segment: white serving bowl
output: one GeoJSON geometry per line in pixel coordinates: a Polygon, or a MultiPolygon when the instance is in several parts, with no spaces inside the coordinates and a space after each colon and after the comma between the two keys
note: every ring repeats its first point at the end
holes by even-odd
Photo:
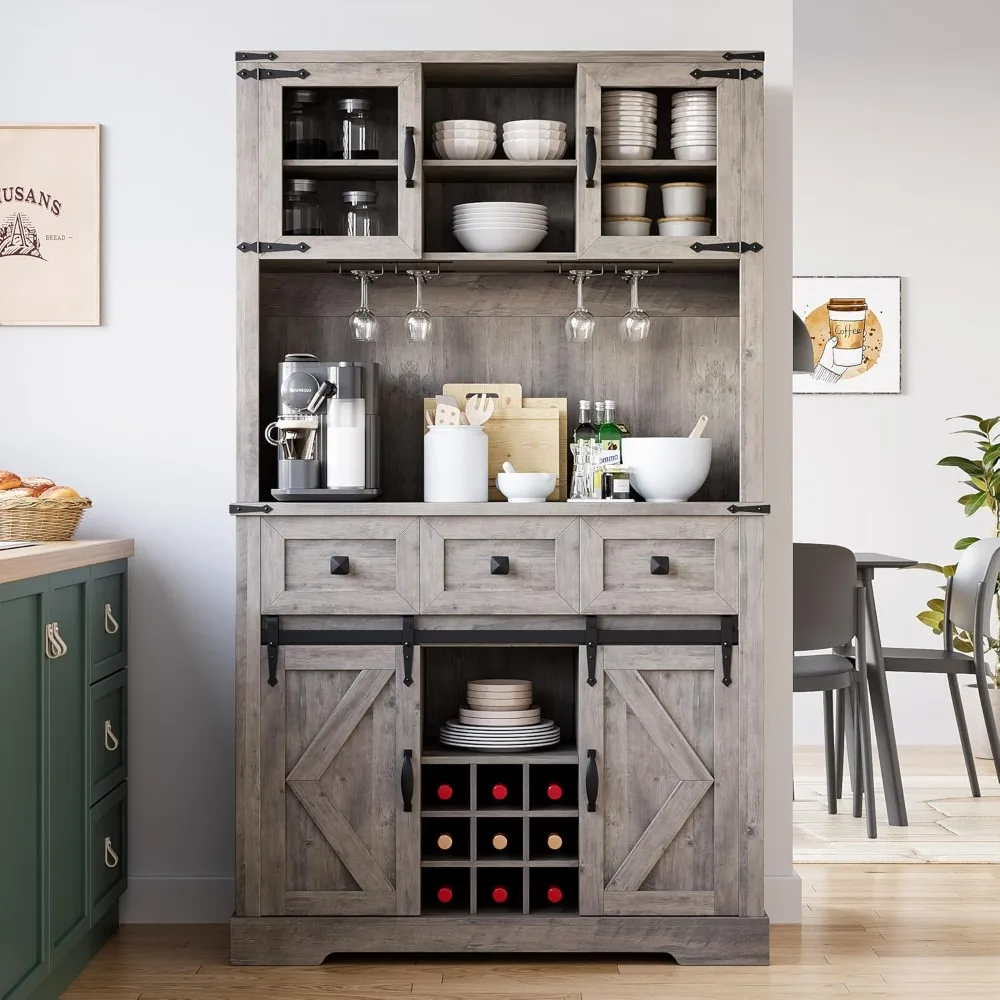
{"type": "Polygon", "coordinates": [[[546,230],[514,228],[490,227],[486,228],[461,229],[453,231],[456,238],[466,251],[485,253],[524,253],[534,251],[546,236],[546,230]]]}
{"type": "Polygon", "coordinates": [[[673,149],[675,159],[687,161],[710,161],[716,159],[717,149],[717,145],[714,144],[710,145],[690,145],[677,147],[673,149]]]}
{"type": "Polygon", "coordinates": [[[680,119],[674,119],[671,123],[671,128],[674,132],[692,129],[709,129],[714,131],[717,127],[717,118],[708,116],[698,116],[680,119]]]}
{"type": "Polygon", "coordinates": [[[602,155],[604,159],[612,160],[633,159],[644,160],[653,158],[655,146],[643,144],[612,144],[602,145],[602,155]]]}
{"type": "Polygon", "coordinates": [[[641,90],[616,89],[614,90],[609,89],[603,91],[602,98],[630,98],[656,101],[656,94],[641,90]]]}
{"type": "Polygon", "coordinates": [[[433,123],[433,130],[446,129],[465,129],[496,130],[496,124],[491,121],[458,119],[459,120],[445,120],[433,123]]]}
{"type": "Polygon", "coordinates": [[[566,140],[518,138],[519,139],[504,139],[503,146],[504,151],[509,159],[520,161],[532,161],[555,160],[562,158],[566,153],[568,146],[566,140]]]}
{"type": "Polygon", "coordinates": [[[496,140],[474,139],[449,139],[432,142],[432,147],[437,157],[441,159],[464,160],[483,160],[491,158],[496,151],[497,145],[496,140]]]}
{"type": "Polygon", "coordinates": [[[515,212],[498,210],[499,211],[484,211],[472,213],[453,213],[453,223],[463,225],[489,223],[507,225],[514,224],[547,225],[548,216],[544,213],[515,212]]]}
{"type": "Polygon", "coordinates": [[[615,182],[602,184],[602,212],[605,217],[623,216],[642,217],[645,209],[648,189],[648,184],[633,182],[615,182]]]}
{"type": "Polygon", "coordinates": [[[671,97],[672,104],[688,101],[706,100],[715,101],[717,96],[714,89],[706,88],[675,92],[671,97]]]}
{"type": "Polygon", "coordinates": [[[717,133],[713,131],[707,131],[703,132],[695,132],[675,134],[671,136],[671,146],[675,147],[683,145],[704,145],[706,144],[717,145],[717,133]]]}
{"type": "Polygon", "coordinates": [[[502,205],[494,207],[486,206],[469,209],[458,206],[453,210],[453,217],[474,219],[486,216],[501,216],[515,218],[546,219],[548,214],[546,208],[509,208],[502,205]]]}
{"type": "Polygon", "coordinates": [[[620,216],[616,217],[602,217],[602,235],[634,237],[632,236],[649,236],[652,222],[650,218],[642,216],[620,216]]]}
{"type": "Polygon", "coordinates": [[[475,209],[479,208],[494,209],[498,208],[509,209],[527,209],[547,212],[546,206],[538,203],[514,201],[479,201],[468,203],[460,203],[455,206],[455,210],[462,209],[475,209]]]}
{"type": "Polygon", "coordinates": [[[716,119],[718,115],[717,107],[700,106],[688,108],[678,108],[672,109],[670,117],[672,121],[682,121],[693,118],[703,118],[716,119]]]}
{"type": "Polygon", "coordinates": [[[554,489],[557,477],[555,473],[547,473],[498,472],[496,478],[496,487],[511,502],[521,503],[536,502],[544,502],[554,489]]]}
{"type": "Polygon", "coordinates": [[[682,437],[643,437],[627,436],[622,439],[622,461],[631,471],[631,483],[647,502],[685,502],[701,488],[708,476],[711,464],[711,439],[682,437]]]}
{"type": "Polygon", "coordinates": [[[537,129],[517,129],[513,128],[509,129],[505,128],[502,134],[504,138],[541,138],[566,139],[567,133],[563,130],[537,129]]]}
{"type": "Polygon", "coordinates": [[[650,145],[655,146],[657,139],[656,133],[630,132],[603,132],[601,138],[603,145],[650,145]]]}
{"type": "Polygon", "coordinates": [[[665,217],[657,220],[659,236],[705,236],[711,234],[711,221],[708,217],[700,216],[690,216],[686,217],[665,217]]]}
{"type": "Polygon", "coordinates": [[[648,127],[654,125],[657,120],[655,116],[648,116],[627,114],[617,115],[610,115],[604,114],[601,120],[603,126],[631,126],[648,127]]]}
{"type": "Polygon", "coordinates": [[[503,123],[503,130],[539,130],[560,131],[565,133],[567,129],[567,123],[553,120],[514,120],[503,123]]]}
{"type": "Polygon", "coordinates": [[[695,182],[670,182],[660,186],[663,205],[664,217],[695,216],[704,216],[706,211],[708,191],[707,185],[695,182]]]}

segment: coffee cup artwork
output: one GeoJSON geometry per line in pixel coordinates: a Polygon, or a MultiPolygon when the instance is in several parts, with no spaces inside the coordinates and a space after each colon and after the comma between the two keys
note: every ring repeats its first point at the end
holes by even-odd
{"type": "Polygon", "coordinates": [[[898,393],[900,389],[900,278],[794,278],[794,309],[804,319],[813,347],[814,367],[811,373],[794,375],[794,391],[813,393],[898,393]]]}

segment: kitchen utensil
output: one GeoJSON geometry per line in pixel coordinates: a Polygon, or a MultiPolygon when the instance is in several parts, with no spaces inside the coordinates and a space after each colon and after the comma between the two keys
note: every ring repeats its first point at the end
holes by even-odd
{"type": "Polygon", "coordinates": [[[501,134],[504,139],[520,138],[561,140],[564,141],[567,139],[567,133],[565,129],[558,129],[560,130],[540,128],[535,129],[529,128],[505,128],[501,134]]]}
{"type": "Polygon", "coordinates": [[[645,209],[648,189],[648,184],[636,182],[617,182],[602,184],[602,212],[605,217],[620,216],[643,217],[645,209]]]}
{"type": "Polygon", "coordinates": [[[530,706],[532,699],[532,694],[530,690],[520,692],[492,693],[487,690],[467,691],[467,699],[472,707],[484,708],[491,710],[499,709],[522,710],[530,706]],[[479,704],[473,706],[474,702],[479,704]]]}
{"type": "Polygon", "coordinates": [[[717,151],[717,145],[691,145],[687,146],[680,146],[673,149],[674,158],[679,160],[694,161],[710,161],[715,160],[717,151]]]}
{"type": "Polygon", "coordinates": [[[602,234],[616,236],[649,236],[652,222],[651,218],[643,217],[604,217],[602,221],[602,234]]]}
{"type": "Polygon", "coordinates": [[[508,502],[544,502],[554,489],[557,478],[556,473],[513,473],[501,472],[496,475],[496,484],[501,493],[507,498],[508,502]]]}
{"type": "Polygon", "coordinates": [[[568,146],[566,139],[534,138],[510,138],[504,137],[503,148],[508,159],[519,161],[544,161],[561,159],[565,156],[568,146]]]}
{"type": "Polygon", "coordinates": [[[471,129],[490,130],[495,131],[497,125],[493,122],[480,120],[456,119],[458,120],[446,120],[433,123],[432,130],[462,128],[471,129]]]}
{"type": "Polygon", "coordinates": [[[522,405],[522,385],[514,383],[450,383],[443,386],[443,393],[453,395],[459,402],[455,404],[463,407],[471,396],[478,393],[485,393],[491,395],[495,400],[497,409],[516,408],[520,409],[522,405]]]}
{"type": "Polygon", "coordinates": [[[689,434],[689,438],[701,438],[704,431],[708,423],[708,419],[707,415],[701,415],[698,419],[695,426],[689,434]]]}
{"type": "Polygon", "coordinates": [[[327,159],[329,148],[326,139],[327,130],[321,105],[326,91],[309,89],[293,89],[289,94],[288,112],[284,125],[284,136],[283,155],[284,159],[327,159]]]}
{"type": "Polygon", "coordinates": [[[450,139],[468,139],[473,140],[496,141],[497,134],[495,129],[482,129],[457,128],[453,129],[435,129],[432,134],[432,141],[440,141],[450,139]]]}
{"type": "Polygon", "coordinates": [[[697,182],[671,182],[660,185],[663,207],[663,217],[698,216],[704,216],[706,212],[708,186],[697,182]]]}
{"type": "Polygon", "coordinates": [[[414,281],[416,289],[416,302],[414,308],[408,312],[404,320],[404,326],[406,330],[408,343],[426,343],[430,341],[433,330],[433,323],[430,314],[422,305],[422,287],[432,273],[427,270],[416,269],[405,272],[414,281]]]}
{"type": "Polygon", "coordinates": [[[602,155],[604,159],[609,160],[634,159],[639,160],[652,159],[655,149],[655,145],[621,144],[623,145],[602,145],[602,155]]]}
{"type": "Polygon", "coordinates": [[[376,277],[375,271],[365,270],[352,270],[351,274],[360,281],[361,289],[361,305],[349,317],[348,324],[354,340],[364,342],[373,342],[378,339],[380,332],[380,325],[378,319],[369,307],[368,300],[369,286],[376,277]]]}
{"type": "Polygon", "coordinates": [[[467,401],[465,408],[465,413],[470,424],[478,426],[483,424],[491,418],[495,410],[495,404],[492,398],[484,394],[478,394],[467,401]]]}
{"type": "Polygon", "coordinates": [[[343,235],[354,237],[372,237],[381,235],[381,220],[377,204],[378,193],[374,190],[351,190],[343,193],[341,198],[345,206],[342,217],[341,230],[343,235]]]}
{"type": "Polygon", "coordinates": [[[582,269],[575,269],[568,272],[576,287],[577,296],[576,307],[568,316],[564,325],[564,333],[567,341],[574,343],[586,342],[591,339],[596,325],[596,320],[592,313],[583,306],[583,287],[588,277],[594,273],[590,270],[582,269]]]}
{"type": "Polygon", "coordinates": [[[658,231],[660,236],[698,236],[709,235],[711,231],[711,219],[706,217],[662,218],[658,220],[658,231]]]}
{"type": "Polygon", "coordinates": [[[374,119],[372,101],[355,98],[347,98],[337,102],[341,114],[340,129],[339,156],[345,159],[378,159],[379,155],[378,131],[374,119]]]}
{"type": "Polygon", "coordinates": [[[435,412],[435,427],[450,426],[456,426],[460,425],[461,412],[457,407],[442,403],[438,403],[435,412]]]}
{"type": "Polygon", "coordinates": [[[629,343],[644,341],[648,339],[650,327],[650,316],[638,305],[638,283],[648,272],[644,270],[625,270],[622,276],[630,284],[630,307],[619,324],[619,332],[622,342],[629,343]]]}
{"type": "Polygon", "coordinates": [[[703,437],[663,437],[659,438],[627,436],[622,439],[622,461],[630,468],[632,484],[647,502],[675,502],[686,501],[700,489],[709,475],[712,448],[711,439],[703,437]]]}
{"type": "Polygon", "coordinates": [[[480,227],[468,229],[456,229],[454,233],[459,243],[467,252],[490,253],[526,253],[534,251],[546,236],[546,230],[506,227],[480,227]]]}
{"type": "Polygon", "coordinates": [[[453,424],[440,424],[440,417],[437,425],[424,434],[424,502],[486,502],[488,498],[488,440],[480,426],[462,426],[457,421],[453,424]]]}
{"type": "Polygon", "coordinates": [[[439,139],[433,140],[432,147],[435,154],[439,159],[461,160],[484,160],[489,159],[496,153],[497,143],[495,139],[475,137],[454,137],[444,136],[439,139]]]}
{"type": "Polygon", "coordinates": [[[466,692],[473,691],[483,691],[499,693],[514,693],[518,694],[529,693],[533,692],[533,682],[529,680],[509,678],[485,678],[469,681],[466,685],[466,692]]]}
{"type": "Polygon", "coordinates": [[[424,409],[425,419],[426,423],[429,428],[433,428],[435,425],[432,417],[430,412],[424,409]]]}
{"type": "Polygon", "coordinates": [[[537,120],[530,119],[528,120],[514,120],[503,123],[503,130],[518,129],[538,129],[553,130],[565,132],[567,129],[567,123],[562,121],[546,120],[541,119],[537,120]]]}
{"type": "Polygon", "coordinates": [[[540,721],[540,708],[536,705],[524,710],[480,710],[464,707],[459,707],[459,722],[472,727],[501,728],[514,728],[519,726],[534,725],[540,721]]]}
{"type": "Polygon", "coordinates": [[[302,178],[288,178],[285,183],[284,233],[290,235],[324,235],[323,213],[318,200],[318,184],[315,180],[302,178]]]}
{"type": "Polygon", "coordinates": [[[321,464],[319,460],[289,459],[287,456],[278,460],[278,490],[307,489],[319,489],[321,470],[321,464]]]}
{"type": "Polygon", "coordinates": [[[502,463],[502,468],[505,473],[513,473],[516,471],[513,465],[508,460],[502,463]]]}

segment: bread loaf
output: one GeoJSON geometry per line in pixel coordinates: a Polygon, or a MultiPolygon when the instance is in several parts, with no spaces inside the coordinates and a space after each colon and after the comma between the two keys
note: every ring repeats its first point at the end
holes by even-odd
{"type": "Polygon", "coordinates": [[[19,486],[14,488],[3,491],[2,495],[4,498],[13,497],[34,497],[36,494],[28,487],[19,486]]]}
{"type": "Polygon", "coordinates": [[[40,499],[78,499],[79,495],[73,488],[66,486],[54,486],[46,489],[39,496],[40,499]]]}
{"type": "Polygon", "coordinates": [[[21,486],[22,482],[20,478],[13,472],[5,470],[0,470],[0,490],[10,490],[21,486]]]}
{"type": "Polygon", "coordinates": [[[56,485],[54,480],[44,477],[23,477],[20,485],[38,491],[34,494],[37,496],[46,489],[56,485]]]}

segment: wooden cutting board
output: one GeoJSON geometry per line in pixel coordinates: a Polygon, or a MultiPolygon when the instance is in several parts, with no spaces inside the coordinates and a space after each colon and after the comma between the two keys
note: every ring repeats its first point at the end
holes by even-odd
{"type": "Polygon", "coordinates": [[[496,393],[495,405],[497,409],[521,408],[522,404],[522,386],[518,384],[454,383],[444,385],[442,390],[443,394],[455,396],[460,408],[464,410],[469,393],[496,393]]]}

